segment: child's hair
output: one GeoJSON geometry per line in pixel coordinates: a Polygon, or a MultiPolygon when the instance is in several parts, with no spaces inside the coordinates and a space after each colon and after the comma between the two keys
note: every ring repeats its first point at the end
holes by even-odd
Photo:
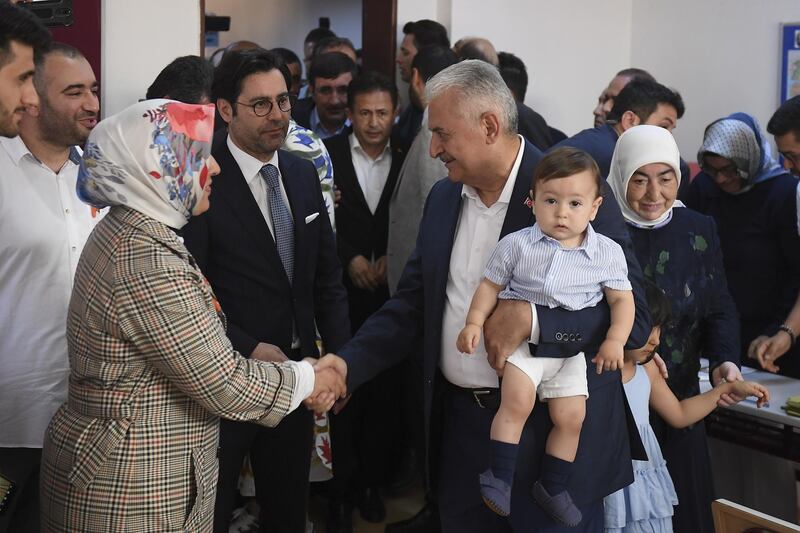
{"type": "Polygon", "coordinates": [[[598,166],[594,159],[585,151],[572,147],[561,147],[550,152],[541,159],[534,171],[530,188],[535,192],[537,183],[568,177],[588,170],[594,177],[597,187],[597,196],[600,196],[603,184],[603,180],[598,166]]]}
{"type": "MultiPolygon", "coordinates": [[[[644,279],[644,285],[645,295],[653,327],[664,327],[670,319],[671,309],[670,303],[663,291],[650,280],[644,279]]],[[[656,346],[646,358],[635,364],[644,365],[650,362],[656,355],[658,346],[656,346]]]]}
{"type": "Polygon", "coordinates": [[[671,306],[669,301],[665,294],[656,284],[649,280],[645,279],[644,285],[646,298],[650,314],[653,327],[666,325],[670,318],[671,312],[671,306]]]}

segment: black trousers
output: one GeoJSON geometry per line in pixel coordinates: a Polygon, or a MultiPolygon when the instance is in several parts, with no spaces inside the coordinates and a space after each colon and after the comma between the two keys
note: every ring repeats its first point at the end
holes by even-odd
{"type": "MultiPolygon", "coordinates": [[[[485,505],[480,495],[479,474],[488,468],[489,460],[490,426],[499,404],[488,399],[481,399],[482,408],[472,395],[450,388],[444,394],[442,434],[439,455],[438,501],[443,533],[504,533],[508,532],[577,533],[602,533],[604,526],[603,504],[601,499],[578,506],[583,515],[582,523],[576,528],[567,528],[554,523],[534,501],[530,491],[532,483],[524,483],[524,475],[520,470],[525,468],[524,464],[519,464],[512,498],[512,514],[508,519],[499,517],[485,505]]],[[[520,448],[521,452],[533,449],[525,442],[533,438],[533,429],[529,423],[524,430],[520,448]]],[[[540,403],[535,408],[543,408],[540,403]]]]}
{"type": "Polygon", "coordinates": [[[388,466],[396,461],[398,450],[396,445],[399,440],[408,436],[409,429],[405,427],[403,415],[404,406],[396,402],[403,397],[402,388],[404,375],[399,367],[394,367],[380,374],[357,389],[345,408],[337,415],[331,415],[331,441],[333,461],[332,497],[348,500],[354,489],[381,486],[386,481],[388,466]]]}
{"type": "Polygon", "coordinates": [[[0,475],[14,482],[16,487],[9,499],[5,510],[0,516],[0,533],[30,532],[35,533],[40,530],[39,513],[39,477],[42,448],[0,448],[0,475]]]}
{"type": "Polygon", "coordinates": [[[251,423],[222,420],[220,427],[220,445],[219,474],[215,507],[214,528],[215,533],[227,533],[238,490],[237,486],[244,456],[249,452],[255,481],[256,495],[260,508],[260,531],[272,533],[305,533],[311,451],[313,443],[313,414],[301,405],[273,429],[251,423]]]}

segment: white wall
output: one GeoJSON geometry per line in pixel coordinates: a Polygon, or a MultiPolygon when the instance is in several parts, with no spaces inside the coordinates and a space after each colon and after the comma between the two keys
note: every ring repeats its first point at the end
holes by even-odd
{"type": "MultiPolygon", "coordinates": [[[[206,0],[206,12],[221,16],[231,16],[231,31],[220,33],[220,47],[224,47],[234,41],[243,40],[252,41],[266,48],[283,47],[291,49],[303,59],[303,41],[309,30],[318,27],[318,17],[329,17],[331,22],[331,29],[339,36],[349,38],[358,49],[362,45],[362,19],[361,0],[270,0],[206,0]]],[[[210,56],[214,49],[206,49],[206,57],[210,56]]]]}
{"type": "Polygon", "coordinates": [[[147,89],[161,69],[178,56],[193,54],[197,55],[200,51],[200,31],[201,25],[199,0],[139,0],[133,1],[103,0],[101,9],[102,25],[101,49],[102,87],[102,115],[108,116],[117,112],[143,98],[147,89]]]}
{"type": "Polygon", "coordinates": [[[616,71],[629,66],[631,47],[632,0],[605,0],[601,3],[582,0],[498,0],[491,5],[482,0],[439,0],[435,2],[420,0],[398,0],[398,30],[400,39],[402,26],[406,21],[427,18],[437,20],[450,30],[451,42],[469,35],[486,37],[500,50],[515,53],[526,63],[531,80],[525,102],[541,113],[550,124],[570,135],[593,125],[592,112],[599,94],[616,71]]]}
{"type": "MultiPolygon", "coordinates": [[[[693,162],[705,126],[714,119],[738,110],[752,112],[764,126],[777,105],[779,85],[779,23],[800,21],[800,4],[795,0],[670,0],[603,0],[499,0],[490,7],[480,0],[397,0],[398,44],[402,38],[402,27],[407,21],[428,18],[440,21],[450,32],[452,41],[471,34],[489,38],[498,49],[516,53],[527,63],[531,80],[526,102],[540,112],[550,124],[572,134],[592,124],[592,112],[597,96],[617,70],[633,65],[650,70],[660,81],[681,91],[688,110],[675,133],[684,158],[693,162]]],[[[112,114],[141,98],[159,70],[176,56],[199,53],[200,0],[102,0],[103,115],[112,114]]],[[[316,26],[319,16],[329,16],[334,31],[361,46],[361,0],[206,0],[206,11],[233,17],[231,31],[221,33],[221,46],[240,39],[252,40],[266,47],[285,46],[302,55],[302,42],[308,30],[316,26]]]]}
{"type": "Polygon", "coordinates": [[[779,28],[780,22],[797,22],[800,18],[800,4],[795,0],[702,0],[635,0],[633,4],[632,65],[650,70],[659,81],[680,91],[687,108],[686,115],[679,122],[675,134],[681,152],[686,160],[694,161],[706,125],[716,119],[737,111],[744,111],[756,116],[763,128],[778,105],[780,67],[779,28]]]}

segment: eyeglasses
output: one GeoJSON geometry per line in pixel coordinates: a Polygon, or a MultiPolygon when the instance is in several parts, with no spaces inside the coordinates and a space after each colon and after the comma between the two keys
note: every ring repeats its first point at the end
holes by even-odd
{"type": "Polygon", "coordinates": [[[793,153],[787,152],[781,152],[782,157],[791,164],[791,168],[796,169],[800,169],[800,154],[793,153]]]}
{"type": "Polygon", "coordinates": [[[728,178],[736,178],[740,177],[737,167],[733,164],[729,164],[724,167],[720,168],[716,168],[706,163],[701,164],[701,169],[712,178],[716,177],[716,175],[720,174],[728,178]]]}
{"type": "MultiPolygon", "coordinates": [[[[265,98],[250,104],[237,101],[233,103],[251,108],[256,116],[261,117],[269,115],[275,104],[271,99],[265,98]]],[[[296,100],[295,95],[287,94],[277,96],[277,105],[279,110],[283,112],[287,112],[291,110],[296,100]]]]}

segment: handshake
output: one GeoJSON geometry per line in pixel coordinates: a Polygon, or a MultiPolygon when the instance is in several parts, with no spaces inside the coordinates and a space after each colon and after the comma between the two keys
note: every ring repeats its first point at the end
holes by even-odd
{"type": "MultiPolygon", "coordinates": [[[[343,399],[347,396],[346,386],[347,366],[344,360],[334,354],[330,353],[318,359],[310,357],[303,359],[314,367],[315,373],[315,381],[313,391],[304,401],[305,406],[319,414],[329,411],[339,398],[343,399]]],[[[288,360],[285,354],[275,345],[262,342],[256,346],[251,355],[252,358],[267,362],[280,363],[288,360]]],[[[338,407],[344,407],[345,400],[338,407]]]]}
{"type": "Polygon", "coordinates": [[[314,391],[303,401],[305,406],[319,414],[329,411],[339,399],[346,399],[347,393],[346,382],[347,366],[344,360],[334,354],[330,353],[318,359],[310,358],[304,359],[314,367],[315,375],[314,391]]]}

